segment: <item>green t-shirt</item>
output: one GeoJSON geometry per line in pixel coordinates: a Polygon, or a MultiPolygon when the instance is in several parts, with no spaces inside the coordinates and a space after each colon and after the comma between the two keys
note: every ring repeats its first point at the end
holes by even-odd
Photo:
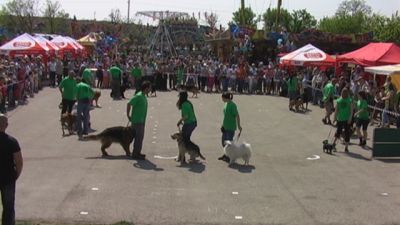
{"type": "Polygon", "coordinates": [[[63,91],[62,98],[68,100],[76,100],[76,92],[77,84],[75,79],[68,76],[69,77],[64,78],[60,84],[60,86],[59,86],[63,91]]]}
{"type": "Polygon", "coordinates": [[[87,99],[91,99],[93,97],[94,93],[93,89],[87,84],[83,82],[80,82],[76,87],[77,94],[77,98],[78,100],[87,99]]]}
{"type": "Polygon", "coordinates": [[[357,103],[357,111],[363,110],[362,112],[358,114],[357,118],[360,119],[364,120],[368,120],[369,118],[368,105],[366,100],[358,100],[357,103]]]}
{"type": "Polygon", "coordinates": [[[341,122],[349,120],[351,116],[351,106],[352,102],[351,98],[345,98],[347,99],[340,98],[336,101],[337,103],[338,112],[337,115],[337,121],[341,121],[341,122]]]}
{"type": "Polygon", "coordinates": [[[177,77],[177,83],[179,84],[183,81],[184,77],[184,70],[181,68],[179,68],[176,73],[177,77]]]}
{"type": "Polygon", "coordinates": [[[327,83],[323,89],[323,102],[325,102],[325,103],[330,99],[332,98],[333,100],[335,88],[333,84],[331,83],[333,82],[329,82],[328,85],[327,83]]]}
{"type": "Polygon", "coordinates": [[[187,118],[184,120],[184,124],[189,124],[193,123],[197,121],[196,118],[192,104],[187,101],[183,103],[181,109],[181,116],[187,118]]]}
{"type": "Polygon", "coordinates": [[[82,77],[86,82],[87,84],[91,84],[92,82],[92,74],[90,69],[84,69],[83,74],[82,72],[82,77]]]}
{"type": "Polygon", "coordinates": [[[297,77],[294,77],[290,79],[287,82],[288,92],[292,92],[297,91],[298,81],[297,77]]]}
{"type": "Polygon", "coordinates": [[[115,66],[114,66],[110,68],[109,71],[111,75],[112,78],[115,79],[121,79],[122,70],[119,68],[115,66]]]}
{"type": "Polygon", "coordinates": [[[238,112],[237,107],[235,103],[231,101],[225,103],[223,113],[224,113],[223,126],[224,129],[230,131],[235,131],[237,128],[237,122],[236,117],[238,116],[238,112]]]}
{"type": "Polygon", "coordinates": [[[141,78],[142,76],[142,70],[138,67],[136,67],[132,69],[131,74],[133,78],[141,78]]]}
{"type": "Polygon", "coordinates": [[[128,105],[129,103],[132,107],[131,118],[131,123],[134,124],[144,124],[146,120],[147,112],[147,108],[148,104],[146,96],[141,92],[139,92],[129,101],[128,105]]]}

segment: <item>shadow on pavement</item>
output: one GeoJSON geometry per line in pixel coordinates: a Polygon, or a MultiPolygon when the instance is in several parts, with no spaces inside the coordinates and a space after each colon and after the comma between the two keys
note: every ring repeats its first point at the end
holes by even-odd
{"type": "Polygon", "coordinates": [[[188,168],[190,172],[198,173],[202,173],[205,169],[205,166],[202,162],[198,161],[194,161],[196,162],[184,164],[177,167],[188,168]]]}
{"type": "Polygon", "coordinates": [[[229,168],[236,169],[240,172],[243,173],[252,173],[256,168],[255,166],[251,165],[242,165],[235,163],[231,165],[229,165],[229,168]]]}
{"type": "Polygon", "coordinates": [[[394,158],[396,159],[375,159],[381,161],[385,163],[400,163],[400,159],[398,158],[394,158]]]}
{"type": "Polygon", "coordinates": [[[362,160],[371,161],[371,158],[368,158],[360,154],[359,154],[352,152],[347,152],[349,153],[344,153],[347,155],[353,158],[362,160]]]}
{"type": "Polygon", "coordinates": [[[105,156],[89,157],[84,158],[86,159],[90,159],[90,160],[94,159],[98,159],[113,160],[130,160],[131,158],[131,157],[124,155],[115,156],[109,155],[110,156],[105,156]]]}
{"type": "Polygon", "coordinates": [[[158,172],[160,171],[164,171],[164,169],[162,168],[158,168],[157,165],[156,165],[150,161],[146,159],[147,160],[139,160],[135,163],[132,165],[136,168],[146,170],[153,170],[158,172]]]}

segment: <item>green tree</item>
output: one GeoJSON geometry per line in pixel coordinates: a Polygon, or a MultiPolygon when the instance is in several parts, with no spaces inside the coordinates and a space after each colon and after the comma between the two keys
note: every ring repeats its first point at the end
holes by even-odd
{"type": "Polygon", "coordinates": [[[32,32],[34,27],[34,17],[38,15],[39,14],[38,5],[38,1],[36,0],[11,0],[4,5],[2,9],[3,12],[10,21],[6,22],[9,23],[14,23],[14,29],[12,30],[16,31],[18,28],[26,32],[32,32]]]}
{"type": "Polygon", "coordinates": [[[398,13],[397,13],[390,16],[392,17],[387,17],[379,15],[373,15],[370,19],[369,17],[369,21],[371,32],[372,30],[374,34],[374,38],[376,41],[387,42],[395,42],[399,44],[400,44],[400,17],[398,13]]]}
{"type": "Polygon", "coordinates": [[[43,18],[44,16],[47,22],[47,32],[51,33],[62,32],[64,33],[67,30],[65,30],[67,23],[66,23],[69,18],[69,14],[65,12],[65,11],[61,9],[61,4],[57,1],[46,0],[46,3],[43,12],[43,18]]]}
{"type": "Polygon", "coordinates": [[[340,15],[355,16],[353,15],[361,14],[369,16],[370,15],[372,11],[371,6],[367,5],[365,0],[343,0],[345,1],[341,2],[336,12],[336,15],[340,15]]]}
{"type": "Polygon", "coordinates": [[[287,29],[289,29],[291,21],[292,21],[292,15],[285,9],[281,9],[280,13],[280,17],[279,24],[276,24],[278,11],[276,8],[268,8],[266,12],[263,14],[264,28],[268,31],[275,31],[276,28],[283,27],[287,29]]]}
{"type": "Polygon", "coordinates": [[[257,22],[258,22],[256,14],[253,11],[250,7],[245,7],[244,9],[240,9],[234,12],[233,15],[233,19],[232,17],[233,22],[239,25],[240,26],[248,26],[254,28],[258,27],[257,26],[257,22]],[[243,17],[244,24],[242,24],[242,15],[243,17]]]}
{"type": "Polygon", "coordinates": [[[317,21],[314,16],[313,16],[305,9],[301,9],[303,10],[294,10],[291,14],[291,20],[289,28],[289,31],[295,33],[299,33],[305,30],[316,27],[317,21]]]}

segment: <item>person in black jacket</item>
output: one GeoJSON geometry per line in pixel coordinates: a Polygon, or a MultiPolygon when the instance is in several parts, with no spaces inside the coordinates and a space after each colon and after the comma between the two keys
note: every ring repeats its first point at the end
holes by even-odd
{"type": "Polygon", "coordinates": [[[15,199],[16,181],[20,175],[22,170],[23,165],[23,161],[20,147],[17,140],[11,136],[5,133],[5,131],[8,125],[8,120],[6,116],[0,113],[0,189],[3,209],[2,218],[2,225],[15,225],[15,199]]]}

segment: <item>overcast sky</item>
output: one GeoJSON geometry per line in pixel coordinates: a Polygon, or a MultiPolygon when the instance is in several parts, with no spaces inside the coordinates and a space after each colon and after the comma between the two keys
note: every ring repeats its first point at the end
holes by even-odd
{"type": "MultiPolygon", "coordinates": [[[[131,0],[131,18],[135,21],[141,20],[144,23],[153,23],[153,19],[137,16],[135,15],[137,11],[166,11],[164,10],[186,12],[192,15],[194,12],[197,17],[199,12],[215,12],[219,18],[219,24],[225,26],[232,19],[232,12],[236,11],[240,6],[240,0],[151,0],[131,0]]],[[[78,19],[91,19],[95,18],[99,20],[107,19],[111,9],[120,9],[124,18],[127,18],[127,6],[128,0],[58,0],[61,4],[63,9],[72,16],[76,15],[78,19]]],[[[291,11],[295,9],[301,9],[305,8],[318,19],[325,16],[329,16],[334,14],[339,4],[343,0],[283,0],[283,7],[291,11]]],[[[400,0],[365,0],[372,7],[373,11],[386,15],[390,15],[400,9],[400,0]]],[[[276,7],[277,0],[246,0],[246,6],[251,6],[254,11],[259,14],[263,13],[269,6],[276,7]]],[[[1,6],[9,0],[0,0],[1,6]]],[[[43,4],[46,0],[38,0],[43,4]]]]}

